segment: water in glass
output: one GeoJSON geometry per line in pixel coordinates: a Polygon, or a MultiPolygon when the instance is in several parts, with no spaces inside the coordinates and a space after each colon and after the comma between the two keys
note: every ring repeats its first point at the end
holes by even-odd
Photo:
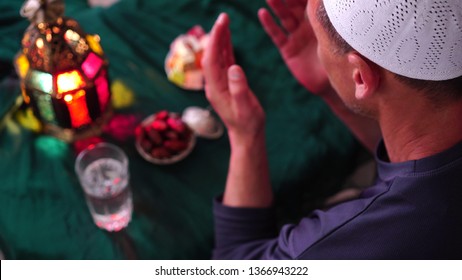
{"type": "Polygon", "coordinates": [[[111,231],[118,231],[125,227],[130,222],[133,208],[131,191],[127,184],[129,180],[123,169],[123,164],[117,160],[109,158],[102,158],[96,160],[88,165],[83,172],[83,178],[85,182],[84,187],[86,194],[86,200],[96,225],[101,228],[111,231]]]}

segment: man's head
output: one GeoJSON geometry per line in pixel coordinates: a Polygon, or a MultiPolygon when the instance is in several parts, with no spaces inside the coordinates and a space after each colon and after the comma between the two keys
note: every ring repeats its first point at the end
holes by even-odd
{"type": "Polygon", "coordinates": [[[395,78],[406,86],[422,92],[433,101],[437,102],[462,98],[462,8],[458,0],[421,1],[411,0],[323,0],[315,0],[315,18],[334,46],[330,51],[341,56],[351,52],[357,52],[367,60],[393,73],[395,78]]]}

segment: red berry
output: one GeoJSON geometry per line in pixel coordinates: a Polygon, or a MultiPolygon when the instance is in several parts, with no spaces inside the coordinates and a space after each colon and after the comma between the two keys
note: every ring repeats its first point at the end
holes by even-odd
{"type": "Polygon", "coordinates": [[[147,139],[143,139],[142,141],[141,139],[141,147],[142,147],[144,151],[148,152],[150,151],[152,147],[152,143],[147,139]]]}
{"type": "Polygon", "coordinates": [[[165,133],[165,137],[171,140],[178,140],[180,136],[179,135],[177,132],[171,130],[166,132],[165,133]]]}
{"type": "Polygon", "coordinates": [[[165,121],[161,120],[156,120],[152,122],[151,127],[158,131],[163,131],[167,129],[167,123],[166,125],[165,121]]]}
{"type": "Polygon", "coordinates": [[[170,150],[176,152],[182,151],[183,150],[187,148],[187,144],[185,142],[178,140],[167,140],[164,142],[164,146],[170,150]]]}
{"type": "Polygon", "coordinates": [[[168,126],[172,129],[180,133],[184,132],[186,128],[185,125],[181,119],[171,118],[170,117],[167,121],[168,126]]]}
{"type": "Polygon", "coordinates": [[[166,120],[169,115],[168,111],[167,110],[163,110],[158,112],[155,114],[155,119],[158,120],[166,120]]]}
{"type": "Polygon", "coordinates": [[[152,127],[148,127],[146,130],[146,133],[149,139],[154,145],[158,146],[162,144],[163,140],[159,132],[153,128],[152,127]]]}

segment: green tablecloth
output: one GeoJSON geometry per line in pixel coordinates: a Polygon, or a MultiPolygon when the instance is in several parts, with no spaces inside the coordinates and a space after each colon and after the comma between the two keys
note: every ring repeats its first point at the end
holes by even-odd
{"type": "MultiPolygon", "coordinates": [[[[354,165],[359,146],[344,126],[332,114],[319,98],[305,91],[290,75],[277,51],[261,28],[256,15],[258,8],[264,5],[264,1],[228,0],[179,0],[175,1],[123,0],[108,9],[89,8],[84,1],[67,1],[66,15],[77,19],[86,32],[100,34],[102,45],[109,60],[111,80],[124,87],[123,92],[133,92],[134,104],[116,111],[116,117],[132,116],[137,120],[162,108],[179,112],[191,105],[204,107],[208,105],[203,92],[191,92],[180,89],[167,80],[163,67],[164,60],[173,39],[197,23],[209,30],[218,14],[223,11],[229,12],[237,62],[247,71],[250,84],[258,96],[267,113],[267,142],[273,187],[276,191],[281,223],[296,219],[307,212],[322,199],[337,190],[354,165]]],[[[11,257],[23,259],[109,259],[130,258],[153,259],[206,259],[210,257],[213,240],[212,215],[211,209],[213,197],[221,193],[225,182],[229,155],[229,145],[226,135],[217,140],[199,139],[191,155],[181,162],[170,166],[157,166],[145,161],[137,154],[131,137],[117,137],[105,133],[105,139],[122,147],[129,156],[135,210],[132,221],[126,230],[117,234],[111,234],[98,229],[93,223],[73,168],[75,153],[72,146],[48,136],[37,134],[20,125],[14,115],[4,119],[0,134],[0,235],[7,247],[11,257]]],[[[19,91],[18,85],[11,81],[11,60],[20,47],[21,35],[29,23],[18,15],[22,0],[0,1],[0,59],[1,63],[0,116],[4,116],[19,91]]]]}

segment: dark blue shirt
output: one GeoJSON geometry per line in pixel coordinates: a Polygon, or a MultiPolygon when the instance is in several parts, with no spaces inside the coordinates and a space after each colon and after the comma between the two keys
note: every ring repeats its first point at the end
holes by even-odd
{"type": "Polygon", "coordinates": [[[434,156],[418,160],[399,163],[388,163],[384,146],[381,142],[376,155],[378,176],[375,184],[364,191],[358,199],[342,203],[325,211],[317,210],[297,224],[287,224],[277,233],[272,209],[233,208],[224,206],[217,200],[214,205],[216,245],[212,256],[217,259],[462,259],[462,143],[434,156]]]}

